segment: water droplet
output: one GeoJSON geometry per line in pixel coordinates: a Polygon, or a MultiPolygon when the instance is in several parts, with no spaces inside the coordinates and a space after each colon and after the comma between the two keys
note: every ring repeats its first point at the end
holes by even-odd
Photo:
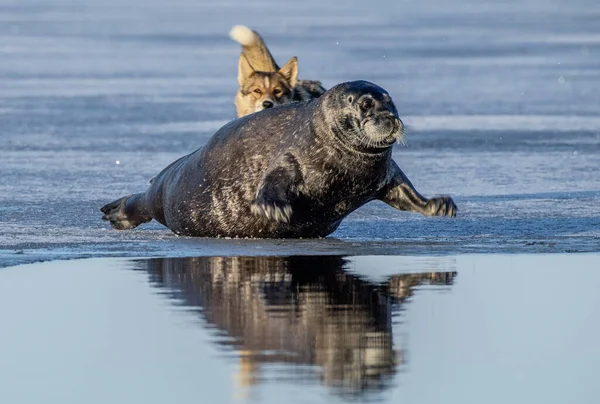
{"type": "Polygon", "coordinates": [[[120,163],[119,159],[118,161],[117,159],[115,164],[119,165],[120,163]]]}
{"type": "Polygon", "coordinates": [[[564,76],[560,76],[558,79],[558,83],[562,84],[565,83],[565,79],[564,76]]]}

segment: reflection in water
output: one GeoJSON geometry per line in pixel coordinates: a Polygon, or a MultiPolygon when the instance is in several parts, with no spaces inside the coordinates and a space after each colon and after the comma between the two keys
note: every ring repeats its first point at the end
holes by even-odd
{"type": "MultiPolygon", "coordinates": [[[[346,259],[336,256],[288,257],[210,257],[153,259],[141,261],[154,283],[169,289],[170,293],[185,305],[200,308],[204,319],[224,332],[229,338],[219,339],[218,343],[233,346],[240,356],[241,364],[237,382],[242,386],[250,386],[260,381],[261,364],[282,364],[293,372],[288,376],[299,382],[306,375],[314,375],[309,367],[303,371],[296,365],[318,365],[318,371],[324,384],[341,389],[345,394],[384,389],[402,359],[402,354],[392,345],[392,311],[399,310],[413,292],[414,287],[422,284],[451,285],[456,272],[407,273],[395,275],[380,283],[369,282],[345,270],[346,259]]],[[[279,372],[277,378],[286,378],[285,373],[279,372]]]]}

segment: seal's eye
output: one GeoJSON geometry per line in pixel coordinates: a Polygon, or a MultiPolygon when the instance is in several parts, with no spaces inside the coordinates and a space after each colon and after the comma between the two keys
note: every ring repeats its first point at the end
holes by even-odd
{"type": "Polygon", "coordinates": [[[260,88],[255,88],[253,91],[258,94],[262,94],[262,92],[260,88]]]}
{"type": "Polygon", "coordinates": [[[365,98],[360,104],[360,108],[362,111],[366,111],[372,108],[373,106],[373,100],[369,98],[365,98]]]}
{"type": "Polygon", "coordinates": [[[354,99],[353,96],[349,95],[347,99],[348,103],[352,103],[354,99]]]}
{"type": "Polygon", "coordinates": [[[280,95],[282,92],[282,90],[278,88],[275,88],[273,91],[274,95],[280,95]]]}

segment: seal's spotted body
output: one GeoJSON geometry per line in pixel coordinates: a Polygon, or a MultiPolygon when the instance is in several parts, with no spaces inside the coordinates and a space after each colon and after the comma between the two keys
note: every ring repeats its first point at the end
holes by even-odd
{"type": "Polygon", "coordinates": [[[260,112],[232,121],[220,129],[205,146],[171,164],[159,174],[145,193],[124,197],[103,207],[104,218],[120,229],[132,228],[154,218],[178,234],[213,237],[321,237],[332,233],[349,213],[371,200],[379,199],[400,210],[414,211],[427,215],[456,215],[456,207],[450,197],[426,199],[421,196],[391,158],[392,144],[404,133],[396,108],[386,91],[369,82],[357,81],[337,85],[318,99],[302,104],[298,103],[260,112]]]}

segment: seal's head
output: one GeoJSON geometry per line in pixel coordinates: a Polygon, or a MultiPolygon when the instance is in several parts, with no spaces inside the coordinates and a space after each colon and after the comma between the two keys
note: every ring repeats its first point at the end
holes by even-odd
{"type": "Polygon", "coordinates": [[[404,136],[404,126],[398,115],[397,109],[387,91],[372,83],[365,81],[353,81],[338,85],[328,91],[322,96],[328,122],[332,128],[336,128],[335,134],[345,142],[350,147],[359,151],[377,153],[383,152],[389,149],[395,141],[401,141],[404,136]]]}

